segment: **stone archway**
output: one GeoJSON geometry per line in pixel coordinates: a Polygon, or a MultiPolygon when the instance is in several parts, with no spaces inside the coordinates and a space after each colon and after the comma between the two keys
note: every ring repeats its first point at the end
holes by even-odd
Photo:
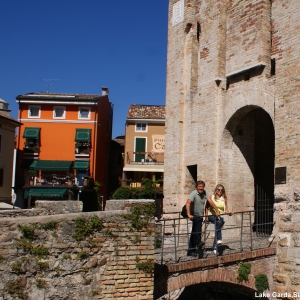
{"type": "MultiPolygon", "coordinates": [[[[225,184],[227,191],[228,189],[229,209],[236,211],[258,210],[263,204],[264,208],[272,207],[274,200],[274,148],[275,138],[273,122],[270,116],[265,110],[258,106],[254,105],[247,105],[239,109],[234,113],[225,126],[222,137],[220,151],[219,174],[219,181],[225,184]]],[[[273,215],[267,214],[262,221],[272,222],[273,215]]],[[[256,213],[256,221],[261,217],[256,213]]]]}
{"type": "Polygon", "coordinates": [[[236,284],[225,282],[205,282],[207,283],[202,283],[186,287],[177,299],[177,300],[198,299],[208,300],[212,299],[225,300],[229,299],[234,300],[238,300],[242,299],[247,300],[252,300],[257,299],[255,296],[255,290],[251,288],[244,286],[236,284]]]}

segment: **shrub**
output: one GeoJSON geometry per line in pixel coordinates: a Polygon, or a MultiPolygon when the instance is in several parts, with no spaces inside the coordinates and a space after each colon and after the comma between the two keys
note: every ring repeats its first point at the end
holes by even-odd
{"type": "Polygon", "coordinates": [[[269,288],[268,277],[264,274],[259,274],[255,276],[255,286],[258,292],[259,293],[263,293],[263,291],[268,289],[269,288]]]}
{"type": "Polygon", "coordinates": [[[20,225],[18,226],[20,231],[25,239],[30,240],[28,241],[33,241],[35,238],[35,232],[36,224],[33,224],[29,226],[25,225],[20,225]]]}
{"type": "Polygon", "coordinates": [[[47,284],[45,280],[43,279],[36,279],[36,286],[40,289],[45,289],[47,286],[47,284]]]}
{"type": "Polygon", "coordinates": [[[22,266],[20,262],[16,262],[12,264],[12,271],[18,274],[21,272],[21,268],[22,266]]]}
{"type": "Polygon", "coordinates": [[[23,237],[20,241],[16,242],[16,246],[17,248],[21,248],[24,249],[22,250],[26,252],[30,252],[32,248],[33,247],[31,242],[24,238],[23,237]]]}
{"type": "Polygon", "coordinates": [[[6,289],[9,294],[14,297],[19,297],[20,299],[24,299],[25,297],[24,289],[24,285],[21,278],[17,278],[17,279],[10,282],[6,285],[6,289]]]}
{"type": "Polygon", "coordinates": [[[131,188],[129,187],[119,187],[114,193],[112,197],[114,198],[112,199],[129,199],[131,194],[131,188]]]}
{"type": "Polygon", "coordinates": [[[44,258],[48,256],[49,254],[49,248],[45,247],[41,247],[43,246],[39,247],[34,247],[31,249],[31,253],[34,255],[38,256],[40,258],[44,258]]]}
{"type": "Polygon", "coordinates": [[[146,228],[150,220],[153,219],[156,212],[156,207],[154,203],[147,203],[143,205],[133,205],[131,208],[130,213],[122,215],[124,219],[130,220],[132,227],[138,230],[143,229],[141,228],[146,228]]]}
{"type": "Polygon", "coordinates": [[[143,178],[141,183],[141,187],[139,188],[124,186],[126,187],[121,187],[117,188],[112,197],[114,199],[140,199],[155,198],[156,196],[155,184],[156,182],[151,180],[147,178],[143,178]]]}
{"type": "Polygon", "coordinates": [[[136,267],[140,270],[144,271],[144,273],[152,273],[154,269],[154,261],[152,260],[147,260],[143,262],[137,262],[136,267]]]}
{"type": "Polygon", "coordinates": [[[77,254],[77,259],[80,260],[84,260],[84,259],[88,258],[89,254],[85,251],[82,251],[77,254]]]}
{"type": "Polygon", "coordinates": [[[90,218],[91,219],[85,218],[79,218],[75,219],[75,226],[76,224],[74,237],[76,240],[77,241],[81,241],[86,237],[90,235],[94,230],[101,230],[103,227],[103,220],[96,215],[95,215],[90,218]]]}
{"type": "Polygon", "coordinates": [[[69,254],[63,254],[62,258],[63,260],[67,259],[71,259],[71,255],[69,254]]]}
{"type": "Polygon", "coordinates": [[[54,221],[50,221],[46,223],[40,225],[40,228],[46,230],[50,230],[52,231],[57,229],[58,227],[58,222],[54,221]]]}
{"type": "Polygon", "coordinates": [[[249,263],[241,263],[238,270],[238,276],[237,278],[238,282],[242,282],[243,280],[248,281],[248,277],[251,271],[251,264],[249,263]]]}
{"type": "Polygon", "coordinates": [[[39,261],[38,263],[37,261],[37,265],[39,269],[40,270],[45,270],[49,269],[49,264],[50,263],[46,262],[39,261]]]}

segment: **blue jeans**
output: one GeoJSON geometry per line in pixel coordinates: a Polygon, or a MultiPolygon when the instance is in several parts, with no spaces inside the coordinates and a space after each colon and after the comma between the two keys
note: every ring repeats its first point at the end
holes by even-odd
{"type": "Polygon", "coordinates": [[[189,248],[188,253],[195,252],[197,247],[201,241],[202,225],[203,218],[194,216],[194,219],[192,220],[193,224],[192,225],[192,229],[189,242],[189,248]]]}
{"type": "Polygon", "coordinates": [[[217,240],[222,240],[222,235],[221,228],[222,228],[224,224],[224,220],[223,217],[216,218],[214,215],[209,215],[208,218],[209,222],[214,223],[215,225],[216,235],[214,240],[213,249],[216,249],[217,240]]]}

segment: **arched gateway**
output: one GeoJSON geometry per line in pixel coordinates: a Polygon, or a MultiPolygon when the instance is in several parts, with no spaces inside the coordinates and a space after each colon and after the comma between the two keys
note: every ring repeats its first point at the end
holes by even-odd
{"type": "Polygon", "coordinates": [[[269,114],[260,107],[253,105],[247,105],[237,110],[230,118],[225,127],[223,132],[220,146],[219,171],[219,182],[223,182],[228,191],[228,195],[231,200],[231,209],[238,211],[255,210],[255,222],[262,224],[258,227],[254,226],[254,231],[271,234],[272,230],[273,214],[272,210],[274,202],[274,144],[275,140],[273,123],[269,114]]]}

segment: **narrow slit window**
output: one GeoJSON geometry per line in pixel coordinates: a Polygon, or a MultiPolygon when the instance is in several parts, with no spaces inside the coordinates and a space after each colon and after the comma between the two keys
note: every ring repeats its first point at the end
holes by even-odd
{"type": "Polygon", "coordinates": [[[277,59],[273,58],[271,60],[271,76],[275,75],[276,73],[276,60],[277,59]]]}

